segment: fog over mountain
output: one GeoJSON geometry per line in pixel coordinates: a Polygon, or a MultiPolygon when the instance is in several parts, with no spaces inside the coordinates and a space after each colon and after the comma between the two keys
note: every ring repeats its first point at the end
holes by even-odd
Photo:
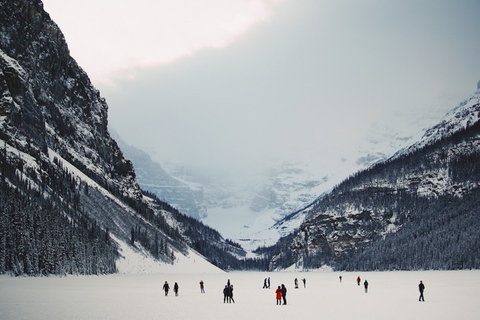
{"type": "MultiPolygon", "coordinates": [[[[480,25],[475,13],[480,11],[480,3],[465,0],[453,2],[421,1],[328,2],[312,0],[234,1],[226,8],[221,0],[213,0],[201,7],[194,1],[184,1],[181,9],[175,2],[161,1],[153,3],[142,0],[118,6],[109,1],[71,1],[67,7],[60,0],[45,0],[46,6],[65,33],[74,57],[80,60],[109,105],[109,124],[129,146],[142,150],[174,180],[164,183],[143,180],[142,187],[160,190],[159,197],[167,197],[169,184],[176,192],[170,199],[173,205],[215,227],[226,236],[238,239],[251,239],[262,228],[301,208],[350,174],[394,153],[413,137],[419,137],[425,129],[436,124],[449,110],[470,93],[480,74],[480,43],[475,41],[480,25]],[[89,6],[112,9],[92,12],[83,8],[89,6]],[[88,28],[74,21],[89,21],[88,28]],[[150,11],[159,13],[154,20],[150,18],[150,11]],[[99,50],[87,50],[93,42],[99,50]],[[113,30],[105,24],[116,26],[113,30]]],[[[144,172],[138,172],[140,182],[144,172]]]]}
{"type": "Polygon", "coordinates": [[[344,159],[355,159],[357,151],[371,135],[372,127],[393,138],[409,136],[436,123],[450,109],[471,92],[472,85],[478,81],[480,45],[476,40],[480,26],[476,14],[480,9],[477,1],[382,1],[356,2],[275,0],[230,1],[230,7],[220,0],[213,0],[203,7],[190,0],[179,3],[164,0],[153,3],[145,0],[119,5],[109,0],[64,2],[60,0],[45,0],[46,8],[65,33],[74,58],[78,59],[109,104],[109,123],[128,144],[143,150],[163,166],[169,162],[194,168],[204,176],[218,176],[233,185],[256,179],[272,166],[280,162],[307,163],[310,170],[321,171],[314,176],[322,176],[344,159]],[[183,53],[167,62],[159,60],[173,49],[183,53]],[[108,77],[97,75],[113,68],[108,77]],[[85,8],[110,8],[109,10],[89,10],[85,8]],[[183,42],[184,48],[173,47],[183,42]],[[92,43],[99,50],[91,50],[92,43]]]}
{"type": "Polygon", "coordinates": [[[437,119],[433,116],[414,118],[410,121],[402,120],[410,125],[400,128],[394,128],[390,123],[376,124],[368,128],[368,137],[349,150],[342,150],[342,145],[330,145],[330,151],[325,156],[330,163],[320,166],[314,163],[295,161],[272,161],[269,166],[255,172],[246,173],[243,180],[231,180],[228,172],[205,172],[200,168],[192,165],[169,163],[161,164],[155,161],[145,152],[127,145],[115,132],[115,136],[126,156],[133,161],[141,187],[154,193],[183,212],[198,219],[220,231],[223,236],[242,244],[247,250],[254,250],[259,246],[272,245],[281,237],[287,235],[301,225],[306,214],[297,214],[294,219],[284,220],[287,216],[308,206],[318,197],[326,193],[343,180],[356,172],[388,158],[405,146],[412,144],[425,132],[417,127],[426,127],[437,119]],[[335,161],[333,155],[343,155],[335,161]]]}

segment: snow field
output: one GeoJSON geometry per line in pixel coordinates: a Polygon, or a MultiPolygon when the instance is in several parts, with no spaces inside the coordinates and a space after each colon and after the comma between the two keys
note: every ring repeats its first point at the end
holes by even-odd
{"type": "Polygon", "coordinates": [[[310,319],[403,319],[454,319],[471,320],[480,318],[480,270],[470,271],[368,272],[351,273],[329,272],[273,272],[269,273],[251,272],[242,272],[198,274],[146,274],[142,275],[122,274],[103,276],[81,276],[29,278],[0,277],[0,320],[29,319],[48,320],[63,319],[110,319],[114,320],[133,319],[206,320],[227,318],[231,320],[310,319]],[[274,290],[283,283],[287,288],[287,305],[276,306],[274,290]],[[223,303],[223,288],[229,278],[234,288],[235,303],[223,303]],[[418,302],[418,284],[421,279],[425,284],[425,302],[418,302]],[[171,290],[168,296],[163,295],[162,286],[165,281],[169,282],[171,290]],[[262,289],[265,277],[271,277],[271,289],[262,289]],[[199,280],[204,280],[206,293],[200,294],[199,280]],[[179,285],[179,297],[174,296],[173,286],[176,281],[179,285]],[[369,283],[369,293],[364,293],[363,282],[366,278],[369,283]],[[356,276],[362,277],[361,287],[356,285],[356,276]],[[299,289],[294,289],[294,278],[299,279],[299,289]],[[307,287],[303,288],[302,278],[307,278],[307,287]],[[339,281],[338,275],[343,276],[343,282],[339,281]]]}

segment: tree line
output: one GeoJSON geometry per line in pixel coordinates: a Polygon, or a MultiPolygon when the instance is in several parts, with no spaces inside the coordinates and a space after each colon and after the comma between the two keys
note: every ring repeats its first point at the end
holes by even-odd
{"type": "Polygon", "coordinates": [[[41,175],[24,174],[23,170],[34,170],[24,164],[22,157],[8,154],[4,148],[0,155],[0,274],[10,273],[15,275],[86,274],[105,274],[117,272],[115,262],[118,256],[116,245],[110,239],[108,228],[103,228],[90,218],[75,205],[78,201],[78,186],[74,181],[74,177],[65,172],[60,173],[47,166],[43,165],[44,170],[41,175]],[[39,179],[32,183],[35,177],[39,179]]]}
{"type": "Polygon", "coordinates": [[[401,270],[424,269],[463,269],[480,268],[480,193],[480,121],[468,128],[437,140],[422,148],[378,164],[354,174],[338,185],[329,193],[313,203],[305,222],[292,235],[282,238],[275,246],[256,250],[272,257],[270,268],[283,267],[300,264],[305,268],[317,268],[326,263],[338,270],[401,270]],[[325,240],[331,234],[339,233],[343,229],[343,237],[336,243],[325,240]],[[351,234],[363,234],[363,238],[353,238],[351,234]],[[358,216],[351,216],[346,212],[359,212],[358,216]],[[349,244],[342,247],[341,242],[349,244]]]}

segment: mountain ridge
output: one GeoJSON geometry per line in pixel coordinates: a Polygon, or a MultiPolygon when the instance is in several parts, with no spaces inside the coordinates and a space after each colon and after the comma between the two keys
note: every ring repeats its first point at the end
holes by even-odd
{"type": "Polygon", "coordinates": [[[87,75],[69,54],[68,46],[60,30],[43,9],[43,3],[38,0],[8,0],[0,2],[0,116],[0,240],[0,272],[19,275],[80,274],[104,274],[117,272],[117,262],[128,257],[121,254],[125,247],[157,265],[173,265],[181,256],[187,259],[203,259],[222,269],[233,267],[239,269],[244,265],[257,268],[263,262],[244,259],[244,252],[238,245],[224,238],[215,230],[183,214],[167,203],[141,190],[131,161],[125,158],[122,151],[108,130],[108,105],[93,86],[87,75]]]}
{"type": "MultiPolygon", "coordinates": [[[[140,187],[135,169],[108,130],[108,105],[91,83],[87,75],[69,54],[67,43],[58,27],[44,10],[40,0],[5,0],[0,3],[0,156],[0,273],[19,275],[105,274],[118,272],[117,263],[131,254],[121,254],[131,250],[158,266],[173,265],[183,259],[203,259],[224,270],[277,270],[291,268],[306,270],[328,265],[337,270],[412,269],[441,269],[480,268],[479,204],[480,154],[479,90],[427,133],[424,138],[393,157],[367,166],[375,157],[366,156],[361,163],[355,163],[359,158],[341,159],[342,165],[349,161],[366,168],[354,172],[348,162],[340,173],[349,172],[350,177],[327,175],[328,188],[310,198],[302,190],[318,187],[323,179],[295,179],[306,172],[287,165],[276,170],[266,185],[260,186],[253,195],[242,189],[227,191],[221,183],[216,185],[225,195],[246,192],[249,205],[244,207],[241,197],[220,199],[214,204],[219,214],[228,209],[265,213],[255,218],[238,237],[254,235],[265,225],[273,225],[276,204],[285,204],[287,216],[297,204],[288,202],[292,194],[303,198],[306,204],[312,203],[295,222],[293,233],[285,226],[283,237],[272,246],[266,246],[265,237],[254,240],[265,241],[252,258],[240,244],[223,236],[216,230],[183,213],[173,205],[140,187]]],[[[275,240],[282,229],[278,229],[268,236],[275,240]]]]}
{"type": "Polygon", "coordinates": [[[474,243],[480,241],[474,230],[479,227],[475,220],[478,216],[478,202],[475,195],[478,194],[480,168],[478,166],[480,126],[477,101],[480,96],[480,89],[472,96],[448,113],[440,123],[426,132],[422,139],[400,151],[387,160],[356,173],[338,185],[329,193],[315,202],[301,226],[293,233],[283,238],[273,247],[259,250],[273,255],[270,268],[285,268],[294,265],[300,268],[315,268],[325,264],[341,270],[400,269],[404,270],[422,268],[453,269],[461,267],[479,268],[480,253],[474,243]],[[435,254],[433,260],[427,260],[434,254],[437,243],[444,243],[444,238],[439,237],[440,230],[450,237],[457,233],[463,234],[447,245],[449,249],[441,254],[435,254]],[[467,258],[457,250],[464,244],[472,256],[467,258]],[[465,225],[466,221],[470,223],[469,228],[461,229],[458,225],[465,225]],[[437,241],[425,242],[426,237],[437,241]],[[438,226],[429,221],[438,222],[438,226]],[[410,251],[401,250],[408,247],[410,251]]]}

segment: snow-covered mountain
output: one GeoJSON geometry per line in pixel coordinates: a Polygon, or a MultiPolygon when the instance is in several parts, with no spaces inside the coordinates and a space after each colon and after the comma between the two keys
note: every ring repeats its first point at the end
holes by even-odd
{"type": "Polygon", "coordinates": [[[478,201],[480,190],[480,146],[479,142],[480,130],[479,113],[480,89],[446,115],[439,123],[430,129],[417,141],[401,150],[391,157],[351,176],[339,184],[330,192],[316,201],[307,209],[305,220],[296,231],[281,239],[273,248],[262,252],[273,255],[271,268],[284,268],[293,265],[304,268],[318,267],[326,263],[340,269],[399,269],[436,268],[440,269],[479,268],[479,245],[480,237],[478,233],[480,209],[478,201]]]}
{"type": "Polygon", "coordinates": [[[477,85],[477,91],[454,108],[443,117],[439,123],[425,131],[424,135],[416,142],[397,152],[394,157],[398,157],[415,151],[425,147],[425,146],[450,136],[461,130],[470,127],[478,121],[480,117],[480,80],[477,85]]]}
{"type": "Polygon", "coordinates": [[[64,37],[38,0],[8,0],[0,2],[0,168],[0,273],[39,275],[58,274],[96,274],[117,272],[119,267],[144,259],[143,265],[174,266],[177,261],[202,259],[223,269],[276,269],[294,266],[317,267],[329,262],[340,268],[479,268],[480,160],[479,90],[456,108],[414,144],[415,136],[408,131],[379,130],[366,143],[335,158],[329,166],[299,162],[282,162],[270,166],[261,179],[246,179],[240,184],[231,184],[224,177],[212,178],[193,168],[179,165],[155,165],[146,154],[133,149],[132,153],[138,158],[140,183],[131,161],[127,159],[107,128],[107,104],[69,53],[64,37]],[[259,250],[260,259],[251,259],[234,239],[251,249],[276,243],[273,247],[259,250]],[[222,233],[182,213],[181,206],[200,209],[199,217],[222,233]],[[141,190],[140,185],[165,192],[159,196],[141,190]],[[390,158],[405,142],[411,145],[390,158]]]}
{"type": "Polygon", "coordinates": [[[402,132],[394,130],[391,125],[378,124],[370,128],[368,138],[354,150],[348,151],[348,157],[343,153],[329,165],[320,167],[314,163],[281,161],[276,163],[271,163],[270,167],[253,179],[233,182],[217,174],[208,175],[192,167],[180,164],[160,164],[155,162],[144,152],[126,145],[117,139],[128,158],[133,160],[140,185],[175,206],[181,211],[194,217],[200,218],[202,222],[220,231],[223,236],[239,243],[250,252],[260,246],[273,245],[281,237],[293,232],[303,222],[309,205],[326,193],[343,180],[356,172],[388,158],[400,149],[419,137],[419,131],[436,120],[435,117],[411,119],[412,127],[404,128],[402,132]],[[178,191],[184,195],[179,196],[178,191]]]}
{"type": "Polygon", "coordinates": [[[228,187],[214,184],[204,186],[205,195],[210,201],[207,205],[207,216],[201,220],[238,242],[245,248],[251,251],[259,246],[272,245],[281,237],[289,234],[299,227],[303,221],[309,206],[318,198],[330,191],[334,187],[349,176],[378,162],[385,160],[418,136],[418,131],[426,125],[431,123],[432,119],[423,119],[423,121],[402,133],[393,131],[388,127],[379,125],[371,128],[369,137],[355,150],[350,150],[347,156],[340,156],[328,165],[319,168],[315,163],[297,162],[283,162],[272,164],[271,168],[263,175],[263,179],[250,186],[242,186],[242,190],[234,189],[227,193],[228,187]]]}
{"type": "Polygon", "coordinates": [[[199,220],[206,214],[206,209],[203,203],[203,186],[198,183],[184,181],[178,177],[174,177],[166,172],[159,163],[153,161],[147,153],[133,146],[128,145],[115,131],[111,129],[111,133],[121,148],[126,157],[131,160],[134,165],[137,179],[142,190],[145,190],[153,193],[160,199],[165,201],[185,214],[199,220]]]}
{"type": "Polygon", "coordinates": [[[0,2],[0,240],[0,274],[6,273],[36,275],[63,274],[90,274],[113,273],[118,271],[117,263],[128,264],[126,251],[133,252],[156,265],[172,265],[180,259],[203,259],[221,268],[242,268],[246,261],[244,252],[238,245],[225,239],[215,230],[183,214],[171,205],[150,194],[145,196],[139,186],[132,163],[126,158],[107,128],[108,106],[87,75],[70,55],[63,34],[45,11],[41,0],[9,0],[0,2]]]}

